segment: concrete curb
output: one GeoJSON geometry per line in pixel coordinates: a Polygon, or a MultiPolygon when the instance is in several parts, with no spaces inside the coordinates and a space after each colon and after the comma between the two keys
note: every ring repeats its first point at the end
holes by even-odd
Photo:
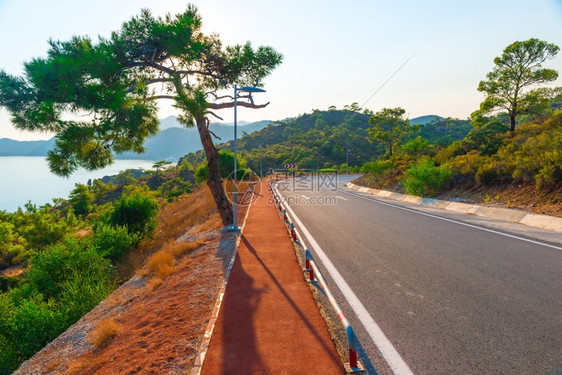
{"type": "Polygon", "coordinates": [[[350,182],[345,185],[354,190],[367,193],[381,197],[437,208],[460,213],[484,217],[526,225],[562,233],[562,218],[525,212],[520,210],[489,207],[471,204],[441,200],[430,198],[425,198],[408,195],[382,190],[375,189],[359,186],[350,182]]]}

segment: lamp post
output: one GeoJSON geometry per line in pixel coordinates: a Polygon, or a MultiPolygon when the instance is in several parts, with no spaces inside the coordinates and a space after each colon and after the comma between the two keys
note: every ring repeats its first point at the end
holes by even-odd
{"type": "Polygon", "coordinates": [[[351,152],[351,150],[347,149],[346,152],[346,174],[348,174],[348,164],[349,156],[349,152],[351,152]]]}
{"type": "Polygon", "coordinates": [[[256,87],[244,86],[239,89],[235,83],[234,88],[234,138],[233,142],[234,154],[234,179],[233,202],[233,223],[230,230],[235,231],[239,230],[237,223],[237,197],[238,193],[237,184],[237,102],[238,92],[242,91],[249,93],[251,102],[253,102],[251,95],[254,92],[266,92],[266,90],[256,87]]]}
{"type": "Polygon", "coordinates": [[[260,152],[260,179],[264,178],[263,177],[263,170],[262,166],[263,168],[262,159],[262,146],[260,143],[260,150],[259,148],[260,152]]]}

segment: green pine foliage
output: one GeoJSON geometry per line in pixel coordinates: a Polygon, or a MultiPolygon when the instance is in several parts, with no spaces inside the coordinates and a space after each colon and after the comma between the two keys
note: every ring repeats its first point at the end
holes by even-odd
{"type": "Polygon", "coordinates": [[[156,226],[156,222],[155,218],[158,211],[157,201],[148,190],[140,190],[136,189],[128,194],[123,194],[119,201],[115,202],[115,207],[110,217],[110,223],[114,226],[124,226],[128,228],[129,233],[141,235],[151,235],[156,226]]]}

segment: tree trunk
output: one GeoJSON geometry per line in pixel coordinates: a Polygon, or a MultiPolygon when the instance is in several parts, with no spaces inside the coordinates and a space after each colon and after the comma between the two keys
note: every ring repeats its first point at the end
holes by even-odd
{"type": "Polygon", "coordinates": [[[515,129],[516,124],[515,117],[517,115],[513,114],[510,114],[510,130],[512,133],[515,129]]]}
{"type": "Polygon", "coordinates": [[[207,183],[212,194],[222,221],[223,225],[231,225],[233,222],[233,211],[232,206],[225,192],[220,174],[218,159],[218,151],[214,145],[210,134],[207,128],[205,117],[196,117],[196,122],[203,148],[206,155],[208,165],[209,177],[207,183]]]}
{"type": "Polygon", "coordinates": [[[515,97],[513,104],[511,108],[508,112],[510,119],[510,130],[512,133],[515,129],[516,123],[516,117],[518,112],[518,108],[516,98],[518,97],[515,97]]]}

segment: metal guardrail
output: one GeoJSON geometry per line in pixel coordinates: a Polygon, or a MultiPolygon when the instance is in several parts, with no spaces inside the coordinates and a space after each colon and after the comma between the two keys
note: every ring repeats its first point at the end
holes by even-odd
{"type": "Polygon", "coordinates": [[[349,371],[356,373],[360,373],[364,371],[359,366],[357,351],[357,339],[352,327],[345,315],[332,294],[319,268],[311,253],[306,247],[300,235],[295,227],[293,222],[289,220],[286,209],[283,206],[284,202],[279,198],[274,188],[274,184],[269,184],[274,197],[276,206],[279,211],[283,213],[283,218],[290,226],[290,235],[293,241],[305,251],[305,263],[306,269],[309,273],[309,278],[310,282],[317,281],[321,287],[333,308],[336,312],[338,317],[346,332],[348,342],[349,360],[349,371]]]}

